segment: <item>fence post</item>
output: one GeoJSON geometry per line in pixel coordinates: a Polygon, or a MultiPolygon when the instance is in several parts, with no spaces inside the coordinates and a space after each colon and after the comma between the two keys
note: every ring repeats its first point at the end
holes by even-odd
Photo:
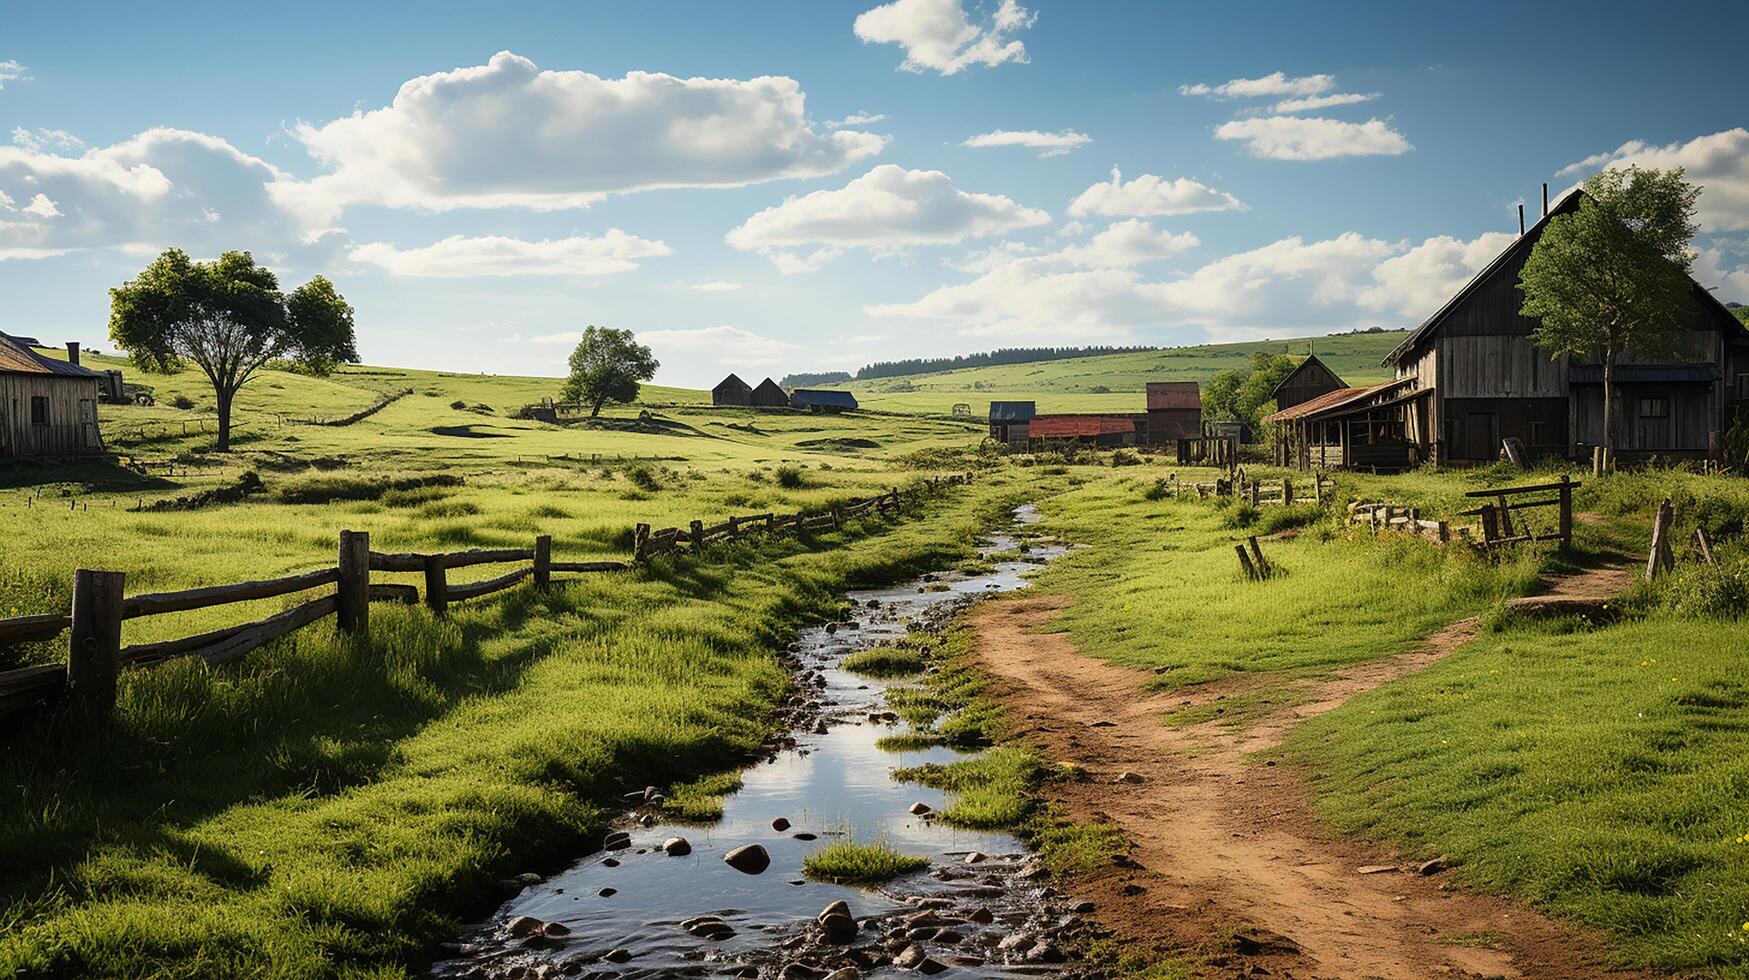
{"type": "MultiPolygon", "coordinates": [[[[732,540],[738,538],[740,534],[738,517],[731,515],[727,520],[729,534],[732,540]]],[[[646,528],[647,535],[647,525],[640,525],[646,528]]]]}
{"type": "Polygon", "coordinates": [[[1563,548],[1571,547],[1572,523],[1572,493],[1569,475],[1562,473],[1559,480],[1559,515],[1558,522],[1559,534],[1563,548]]]}
{"type": "Polygon", "coordinates": [[[1270,573],[1270,566],[1262,554],[1256,535],[1252,535],[1247,538],[1252,556],[1255,560],[1258,571],[1261,577],[1267,577],[1270,573]]]}
{"type": "Polygon", "coordinates": [[[834,530],[842,528],[843,522],[842,506],[835,504],[831,508],[830,512],[832,519],[834,530]]]}
{"type": "Polygon", "coordinates": [[[1481,513],[1484,544],[1490,543],[1500,536],[1498,530],[1495,505],[1491,504],[1483,504],[1481,513]]]}
{"type": "Polygon", "coordinates": [[[1314,503],[1322,505],[1322,491],[1323,475],[1321,467],[1314,470],[1314,503]]]}
{"type": "Polygon", "coordinates": [[[1653,527],[1648,560],[1645,573],[1645,580],[1651,582],[1663,567],[1664,552],[1667,547],[1668,524],[1670,511],[1670,502],[1666,499],[1657,506],[1653,527]]]}
{"type": "Polygon", "coordinates": [[[1448,522],[1444,520],[1437,521],[1437,529],[1438,541],[1442,546],[1449,543],[1449,526],[1448,522]]]}
{"type": "Polygon", "coordinates": [[[74,576],[67,681],[77,704],[92,717],[108,715],[115,702],[124,595],[125,573],[77,569],[74,576]]]}
{"type": "Polygon", "coordinates": [[[695,519],[690,522],[689,533],[692,549],[695,554],[700,552],[705,548],[703,525],[702,519],[695,519]]]}
{"type": "Polygon", "coordinates": [[[1243,544],[1236,544],[1235,549],[1244,573],[1248,580],[1256,580],[1258,575],[1251,558],[1243,544]]]}
{"type": "Polygon", "coordinates": [[[542,535],[536,536],[534,552],[533,579],[536,588],[545,588],[550,585],[551,577],[551,548],[552,540],[551,535],[542,535]]]}
{"type": "Polygon", "coordinates": [[[426,589],[426,604],[435,613],[441,615],[447,612],[448,598],[447,578],[443,555],[431,554],[424,556],[423,567],[426,589]]]}
{"type": "MultiPolygon", "coordinates": [[[[634,562],[642,562],[647,556],[650,533],[650,525],[646,523],[637,523],[634,530],[634,539],[633,558],[634,562]]],[[[735,520],[731,516],[730,523],[731,534],[735,531],[735,520]]]]}
{"type": "Polygon", "coordinates": [[[369,532],[342,530],[339,537],[338,566],[337,626],[344,632],[365,632],[368,627],[369,591],[370,579],[369,532]]]}
{"type": "Polygon", "coordinates": [[[765,527],[768,533],[775,532],[776,528],[776,517],[775,512],[770,512],[765,515],[764,521],[765,527]]]}
{"type": "Polygon", "coordinates": [[[1291,507],[1293,504],[1293,485],[1291,476],[1284,476],[1283,481],[1283,505],[1291,507]]]}

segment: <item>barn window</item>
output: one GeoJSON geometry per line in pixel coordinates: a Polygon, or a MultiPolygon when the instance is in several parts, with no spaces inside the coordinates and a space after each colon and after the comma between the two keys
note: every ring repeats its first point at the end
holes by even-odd
{"type": "Polygon", "coordinates": [[[1736,391],[1736,397],[1741,400],[1749,400],[1749,373],[1742,373],[1737,376],[1736,391]]]}
{"type": "Polygon", "coordinates": [[[1669,399],[1663,397],[1639,398],[1639,418],[1669,418],[1669,399]]]}
{"type": "Polygon", "coordinates": [[[49,399],[45,396],[32,396],[30,407],[32,425],[41,426],[49,426],[49,399]]]}

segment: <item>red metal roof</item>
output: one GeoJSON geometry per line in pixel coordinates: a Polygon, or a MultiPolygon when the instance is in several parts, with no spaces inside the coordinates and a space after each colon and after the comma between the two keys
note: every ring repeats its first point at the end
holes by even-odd
{"type": "Polygon", "coordinates": [[[85,378],[98,376],[97,372],[81,366],[39,354],[6,335],[0,333],[0,373],[21,373],[85,378]]]}
{"type": "Polygon", "coordinates": [[[1404,378],[1368,387],[1352,387],[1336,389],[1272,414],[1264,418],[1264,422],[1279,422],[1290,421],[1322,413],[1394,387],[1406,384],[1413,379],[1404,378]]]}
{"type": "Polygon", "coordinates": [[[1186,382],[1150,382],[1146,384],[1146,406],[1148,410],[1169,409],[1201,409],[1199,384],[1193,381],[1186,382]]]}
{"type": "Polygon", "coordinates": [[[1028,432],[1030,438],[1055,438],[1094,437],[1102,435],[1134,433],[1136,424],[1130,416],[1077,415],[1038,415],[1031,420],[1028,432]]]}

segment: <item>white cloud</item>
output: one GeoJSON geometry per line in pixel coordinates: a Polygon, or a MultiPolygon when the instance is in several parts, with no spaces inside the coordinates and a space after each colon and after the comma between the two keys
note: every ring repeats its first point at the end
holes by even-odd
{"type": "Polygon", "coordinates": [[[67,131],[46,129],[29,130],[22,127],[15,127],[12,131],[13,144],[27,151],[38,153],[53,152],[75,152],[84,151],[86,147],[82,140],[67,131]]]}
{"type": "Polygon", "coordinates": [[[1093,141],[1090,137],[1071,130],[1055,133],[1032,130],[1026,131],[995,130],[970,137],[960,145],[967,147],[978,148],[1018,146],[1043,150],[1041,158],[1062,155],[1093,141]]]}
{"type": "Polygon", "coordinates": [[[1329,91],[1334,85],[1334,77],[1328,74],[1318,74],[1290,78],[1281,70],[1259,78],[1251,79],[1236,79],[1214,86],[1203,83],[1182,85],[1179,90],[1182,95],[1233,98],[1297,96],[1317,95],[1329,91]]]}
{"type": "Polygon", "coordinates": [[[974,24],[959,0],[894,0],[861,13],[854,22],[854,34],[866,43],[895,43],[903,46],[906,56],[900,69],[915,72],[933,70],[948,76],[975,65],[994,66],[1007,62],[1027,62],[1025,45],[1011,35],[1031,26],[1036,17],[1013,0],[1003,0],[986,23],[974,24]]]}
{"type": "Polygon", "coordinates": [[[822,247],[805,255],[778,251],[766,251],[765,253],[777,267],[780,273],[787,276],[807,273],[815,271],[844,253],[844,249],[832,247],[822,247]]]}
{"type": "Polygon", "coordinates": [[[638,332],[637,339],[646,344],[665,362],[672,357],[701,352],[715,353],[722,362],[760,366],[776,363],[804,348],[799,345],[769,337],[728,325],[721,325],[698,329],[675,329],[638,332]]]}
{"type": "Polygon", "coordinates": [[[8,59],[0,62],[0,89],[4,88],[6,82],[27,81],[31,80],[31,76],[26,73],[30,70],[16,61],[8,59]]]}
{"type": "Polygon", "coordinates": [[[115,248],[146,255],[171,243],[199,255],[244,245],[254,248],[258,256],[277,259],[317,241],[321,228],[307,224],[278,204],[271,193],[295,179],[219,138],[182,130],[152,129],[119,143],[73,156],[44,152],[41,142],[27,136],[20,146],[0,148],[0,194],[31,203],[0,222],[0,258],[36,258],[93,248],[115,248]],[[224,218],[220,224],[210,218],[215,212],[224,218]]]}
{"type": "Polygon", "coordinates": [[[864,132],[817,132],[806,119],[804,93],[793,78],[765,76],[747,80],[688,78],[639,71],[611,80],[581,71],[540,70],[531,60],[501,51],[485,65],[420,76],[403,84],[390,105],[317,125],[300,122],[293,134],[330,172],[307,183],[277,189],[288,202],[327,219],[347,204],[357,202],[441,210],[465,207],[571,208],[584,206],[609,194],[678,187],[735,187],[773,180],[825,176],[881,150],[886,138],[864,132]]]}
{"type": "Polygon", "coordinates": [[[1402,135],[1377,118],[1359,124],[1318,117],[1271,116],[1262,118],[1233,120],[1220,125],[1215,131],[1216,139],[1245,141],[1248,150],[1253,156],[1284,160],[1316,160],[1359,155],[1395,155],[1407,152],[1413,148],[1402,135]]]}
{"type": "Polygon", "coordinates": [[[1703,187],[1698,204],[1698,216],[1702,229],[1712,232],[1749,230],[1749,129],[1738,127],[1659,147],[1636,140],[1625,143],[1614,151],[1592,155],[1557,172],[1557,176],[1589,175],[1605,167],[1637,166],[1665,169],[1681,165],[1686,171],[1687,179],[1703,187]]]}
{"type": "Polygon", "coordinates": [[[1420,321],[1511,240],[1506,236],[1486,235],[1472,243],[1439,237],[1414,245],[1381,241],[1353,233],[1311,243],[1295,236],[1206,263],[1188,273],[1164,278],[1147,278],[1136,269],[1141,261],[1166,257],[1189,245],[1139,222],[1119,222],[1086,244],[1046,255],[1025,255],[989,265],[969,282],[942,286],[914,301],[869,307],[871,315],[914,318],[956,325],[966,335],[1010,334],[1073,339],[1128,337],[1143,329],[1198,326],[1214,336],[1279,335],[1285,324],[1296,329],[1341,329],[1386,321],[1406,324],[1420,321]]]}
{"type": "Polygon", "coordinates": [[[1336,93],[1285,100],[1275,104],[1272,110],[1276,113],[1292,113],[1366,102],[1379,98],[1382,93],[1336,93]]]}
{"type": "Polygon", "coordinates": [[[560,275],[573,276],[601,276],[637,269],[639,259],[671,255],[673,250],[663,242],[644,239],[613,228],[599,237],[577,236],[554,240],[530,241],[500,236],[465,237],[457,234],[425,247],[403,249],[381,242],[360,244],[347,253],[353,261],[372,265],[398,276],[423,277],[500,277],[560,275]]]}
{"type": "Polygon", "coordinates": [[[742,288],[741,284],[729,281],[718,280],[714,281],[706,281],[689,284],[686,288],[699,292],[722,292],[737,291],[742,288]]]}
{"type": "Polygon", "coordinates": [[[1117,167],[1113,167],[1111,181],[1094,184],[1074,199],[1069,206],[1068,213],[1075,216],[1097,215],[1116,216],[1166,216],[1211,211],[1244,210],[1246,206],[1232,195],[1187,178],[1167,180],[1152,174],[1144,174],[1125,184],[1117,167]]]}
{"type": "Polygon", "coordinates": [[[1749,243],[1739,243],[1738,256],[1734,259],[1726,249],[1718,247],[1697,250],[1694,266],[1694,277],[1704,287],[1714,290],[1715,294],[1721,301],[1730,302],[1749,303],[1749,243]]]}
{"type": "Polygon", "coordinates": [[[739,250],[756,250],[772,256],[783,271],[803,271],[835,256],[839,250],[855,247],[889,251],[911,246],[958,243],[968,238],[988,236],[1048,223],[1049,215],[1003,196],[960,191],[946,174],[939,171],[907,170],[894,164],[879,165],[841,189],[816,191],[759,212],[728,233],[725,240],[739,250]],[[795,257],[779,250],[805,246],[822,246],[822,251],[797,265],[795,257]]]}
{"type": "Polygon", "coordinates": [[[865,112],[853,113],[843,119],[826,122],[827,126],[834,129],[848,127],[866,126],[887,120],[886,114],[873,114],[865,112]]]}

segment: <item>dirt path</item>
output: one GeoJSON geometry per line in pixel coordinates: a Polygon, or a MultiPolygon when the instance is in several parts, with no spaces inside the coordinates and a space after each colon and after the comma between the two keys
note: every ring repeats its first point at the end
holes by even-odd
{"type": "MultiPolygon", "coordinates": [[[[1144,693],[1151,675],[1080,655],[1063,633],[1035,633],[1069,601],[1061,596],[982,604],[970,613],[977,652],[1023,734],[1057,759],[1088,768],[1092,779],[1054,784],[1049,792],[1077,818],[1107,817],[1121,826],[1132,842],[1132,867],[1110,869],[1081,879],[1072,888],[1097,904],[1101,921],[1126,941],[1201,955],[1218,975],[1336,978],[1516,977],[1571,978],[1600,976],[1597,940],[1513,901],[1454,888],[1443,873],[1421,874],[1386,846],[1338,837],[1309,811],[1306,786],[1286,767],[1244,761],[1245,754],[1272,747],[1304,719],[1334,708],[1356,694],[1421,670],[1478,634],[1473,617],[1445,627],[1411,652],[1350,668],[1330,679],[1278,682],[1260,716],[1238,728],[1213,721],[1169,728],[1160,719],[1168,711],[1259,690],[1266,679],[1244,677],[1161,694],[1144,693]],[[1138,783],[1115,781],[1125,771],[1140,775],[1138,783]]],[[[1631,580],[1626,569],[1604,568],[1554,584],[1562,594],[1615,594],[1631,580]]]]}

